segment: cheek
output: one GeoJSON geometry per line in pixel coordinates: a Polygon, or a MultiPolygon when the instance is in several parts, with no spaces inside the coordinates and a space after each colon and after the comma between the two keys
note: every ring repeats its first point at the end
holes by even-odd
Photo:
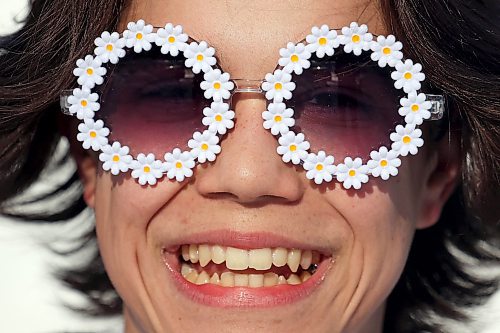
{"type": "Polygon", "coordinates": [[[132,179],[128,177],[118,180],[119,185],[112,183],[118,178],[106,173],[99,176],[97,181],[95,214],[96,218],[96,229],[100,252],[108,274],[114,286],[131,311],[140,318],[151,317],[151,308],[149,298],[144,286],[140,268],[141,251],[149,247],[147,235],[149,223],[153,216],[161,207],[169,202],[171,197],[179,190],[180,184],[162,180],[156,187],[152,187],[145,190],[132,179]]]}
{"type": "MultiPolygon", "coordinates": [[[[117,291],[127,304],[141,304],[141,294],[136,292],[140,287],[140,277],[134,258],[138,247],[144,242],[142,229],[145,224],[138,218],[137,203],[130,194],[126,197],[123,184],[114,188],[113,183],[116,179],[108,173],[99,176],[97,181],[95,213],[96,221],[96,229],[99,248],[107,273],[117,291]]],[[[129,181],[122,179],[122,183],[131,183],[129,181]]]]}
{"type": "Polygon", "coordinates": [[[345,284],[341,292],[340,300],[348,315],[344,319],[348,327],[355,328],[373,313],[380,306],[390,293],[399,279],[406,262],[415,229],[415,220],[418,213],[418,207],[414,203],[419,201],[417,191],[412,191],[412,174],[408,168],[402,167],[401,175],[389,181],[371,181],[373,186],[364,193],[351,195],[347,192],[341,193],[335,193],[335,197],[330,198],[331,204],[337,208],[344,218],[346,228],[351,232],[346,252],[339,258],[338,263],[343,273],[343,280],[345,284]]]}

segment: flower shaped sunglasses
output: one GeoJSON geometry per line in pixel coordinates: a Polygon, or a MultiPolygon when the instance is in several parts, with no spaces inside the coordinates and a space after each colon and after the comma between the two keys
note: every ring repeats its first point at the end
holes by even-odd
{"type": "Polygon", "coordinates": [[[263,126],[278,138],[277,152],[284,162],[302,166],[308,178],[319,184],[337,179],[347,189],[359,189],[372,176],[385,180],[397,175],[401,156],[415,155],[423,144],[422,130],[417,127],[425,121],[442,119],[444,111],[444,96],[418,93],[425,78],[421,65],[403,57],[401,44],[391,35],[373,37],[366,26],[353,22],[338,33],[327,26],[313,27],[310,34],[302,42],[289,44],[279,51],[278,67],[263,80],[232,79],[218,67],[214,49],[204,41],[197,42],[184,33],[181,26],[169,24],[155,31],[153,27],[141,20],[129,23],[123,34],[104,32],[95,42],[94,56],[88,55],[78,61],[74,73],[80,87],[62,93],[61,102],[62,111],[83,121],[78,126],[77,140],[81,141],[84,148],[98,152],[103,169],[115,175],[131,170],[131,175],[142,185],[153,185],[165,175],[180,182],[191,176],[196,163],[214,162],[221,150],[220,141],[235,124],[235,112],[231,110],[231,99],[234,93],[262,93],[268,101],[266,110],[262,112],[263,126]]]}

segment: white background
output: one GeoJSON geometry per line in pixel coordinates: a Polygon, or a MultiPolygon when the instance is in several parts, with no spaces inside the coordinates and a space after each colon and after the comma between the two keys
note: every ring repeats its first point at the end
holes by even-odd
{"type": "MultiPolygon", "coordinates": [[[[88,220],[79,220],[64,224],[41,226],[36,226],[14,222],[0,217],[0,332],[19,333],[34,333],[80,331],[85,330],[92,331],[103,330],[107,332],[120,332],[122,326],[120,318],[103,321],[90,320],[79,317],[63,306],[61,302],[75,302],[79,300],[78,296],[63,287],[51,274],[58,264],[62,264],[61,259],[55,256],[43,245],[47,242],[57,242],[85,227],[88,220]]],[[[488,305],[474,312],[475,321],[473,331],[483,333],[500,333],[500,293],[497,294],[488,305]]],[[[22,18],[26,10],[26,0],[0,0],[0,35],[10,33],[20,26],[11,19],[15,17],[22,18]]],[[[453,326],[452,332],[468,332],[464,325],[453,326]]],[[[46,183],[50,183],[51,179],[46,179],[46,183]]]]}
{"type": "Polygon", "coordinates": [[[13,19],[17,17],[20,18],[24,17],[27,10],[26,0],[0,0],[0,36],[14,31],[19,27],[19,24],[15,23],[13,19]]]}

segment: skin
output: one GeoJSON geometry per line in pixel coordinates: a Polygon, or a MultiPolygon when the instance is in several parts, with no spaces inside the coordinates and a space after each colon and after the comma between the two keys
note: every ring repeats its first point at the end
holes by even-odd
{"type": "MultiPolygon", "coordinates": [[[[203,332],[294,332],[298,326],[312,332],[354,332],[373,333],[382,332],[385,301],[399,278],[404,266],[415,230],[433,225],[455,185],[459,167],[457,150],[447,142],[427,143],[417,156],[403,158],[398,176],[388,181],[370,180],[361,191],[345,190],[336,182],[321,186],[314,186],[299,169],[282,162],[275,150],[277,145],[275,138],[262,127],[261,113],[267,103],[263,96],[237,95],[233,97],[233,108],[236,113],[236,126],[222,142],[222,151],[215,163],[196,168],[192,181],[180,183],[163,179],[153,188],[141,188],[129,175],[117,178],[101,170],[95,158],[75,151],[88,205],[95,209],[99,246],[109,275],[125,304],[126,332],[198,332],[203,324],[203,332]],[[337,255],[335,265],[316,293],[292,305],[262,309],[225,309],[202,306],[180,295],[166,275],[160,251],[165,242],[190,233],[217,229],[228,229],[243,232],[268,231],[303,242],[335,249],[337,255]]],[[[162,26],[167,22],[182,25],[187,33],[197,40],[205,40],[215,48],[221,67],[233,77],[255,79],[261,79],[276,66],[279,48],[284,47],[288,41],[299,41],[308,34],[312,26],[324,24],[337,28],[355,21],[368,24],[370,31],[376,34],[387,34],[376,2],[342,0],[334,1],[188,1],[136,0],[122,16],[120,31],[130,22],[141,18],[156,26],[162,26]]]]}

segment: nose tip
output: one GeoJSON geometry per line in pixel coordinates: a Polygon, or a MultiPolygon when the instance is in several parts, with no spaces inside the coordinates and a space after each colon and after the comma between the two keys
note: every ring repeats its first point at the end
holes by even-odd
{"type": "Polygon", "coordinates": [[[259,175],[248,168],[241,168],[238,170],[233,170],[229,173],[225,172],[223,177],[217,178],[205,175],[203,180],[199,182],[197,188],[200,193],[207,197],[217,199],[226,199],[246,205],[258,205],[268,203],[290,203],[299,201],[302,197],[303,191],[302,184],[298,181],[291,181],[285,177],[280,177],[272,179],[263,175],[259,175]]]}
{"type": "MultiPolygon", "coordinates": [[[[223,176],[217,179],[212,177],[206,178],[199,183],[198,190],[205,195],[212,198],[225,198],[243,204],[261,204],[266,202],[281,203],[288,203],[295,202],[301,199],[303,192],[302,183],[296,179],[294,180],[289,177],[282,175],[277,177],[275,176],[281,173],[277,170],[271,173],[260,172],[261,170],[256,170],[256,165],[251,165],[247,164],[240,167],[234,168],[230,171],[223,172],[223,176]]],[[[259,169],[263,168],[257,163],[259,169]]],[[[240,159],[237,163],[243,163],[240,159]]]]}

